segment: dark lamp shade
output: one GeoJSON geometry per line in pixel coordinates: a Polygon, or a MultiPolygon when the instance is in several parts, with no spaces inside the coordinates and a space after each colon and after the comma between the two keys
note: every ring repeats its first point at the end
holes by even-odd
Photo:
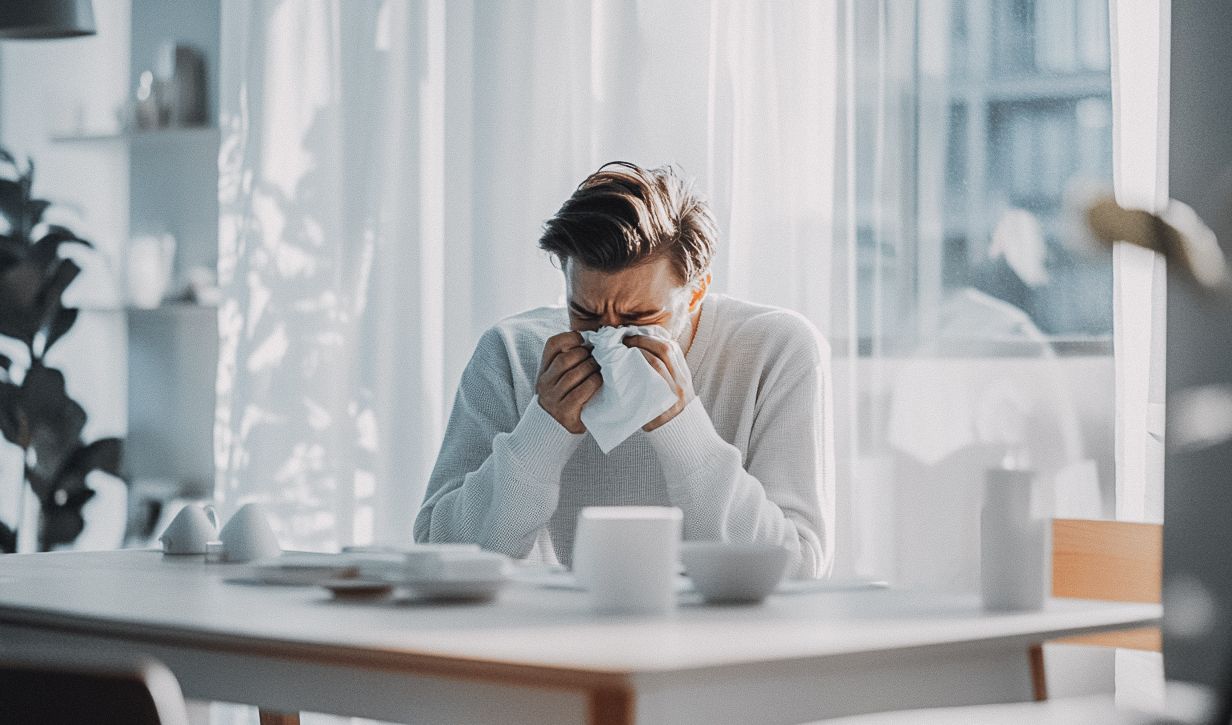
{"type": "Polygon", "coordinates": [[[0,0],[0,39],[44,39],[67,38],[96,34],[95,22],[91,0],[0,0]]]}

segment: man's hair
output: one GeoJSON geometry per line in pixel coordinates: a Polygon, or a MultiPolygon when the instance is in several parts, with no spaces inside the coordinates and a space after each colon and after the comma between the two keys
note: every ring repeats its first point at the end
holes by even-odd
{"type": "Polygon", "coordinates": [[[709,270],[717,238],[717,225],[705,200],[669,166],[648,170],[631,163],[618,161],[605,164],[583,181],[555,215],[546,222],[539,246],[557,257],[562,266],[571,259],[589,268],[614,272],[667,256],[684,284],[695,282],[709,270]]]}

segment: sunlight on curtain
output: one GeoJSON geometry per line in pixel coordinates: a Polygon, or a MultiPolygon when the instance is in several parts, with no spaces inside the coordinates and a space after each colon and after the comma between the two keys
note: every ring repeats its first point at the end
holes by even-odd
{"type": "Polygon", "coordinates": [[[250,498],[268,503],[285,546],[322,549],[371,540],[407,541],[458,377],[480,333],[502,317],[561,299],[562,276],[536,247],[540,227],[586,175],[608,160],[623,159],[650,166],[674,163],[712,199],[722,232],[713,289],[805,312],[831,338],[845,335],[848,287],[831,283],[846,274],[833,224],[838,5],[830,3],[631,2],[517,3],[229,0],[223,10],[220,278],[228,300],[220,313],[222,340],[216,437],[219,496],[227,510],[250,498]]]}
{"type": "Polygon", "coordinates": [[[319,549],[410,533],[399,512],[413,511],[419,496],[409,483],[425,477],[443,416],[440,221],[441,132],[439,91],[442,59],[430,41],[444,4],[358,3],[342,12],[337,3],[232,3],[224,6],[220,174],[220,280],[227,297],[218,315],[221,337],[216,424],[217,496],[227,511],[251,498],[267,503],[285,547],[319,549]],[[385,49],[375,42],[381,29],[400,42],[385,49]]]}

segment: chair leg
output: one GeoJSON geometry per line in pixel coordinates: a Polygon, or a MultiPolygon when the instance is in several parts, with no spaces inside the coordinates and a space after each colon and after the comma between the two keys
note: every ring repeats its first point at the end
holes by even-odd
{"type": "Polygon", "coordinates": [[[300,721],[299,713],[286,713],[270,711],[263,709],[259,709],[259,719],[260,725],[299,725],[300,721]]]}
{"type": "Polygon", "coordinates": [[[1044,662],[1044,654],[1040,643],[1029,646],[1028,653],[1032,683],[1034,701],[1044,701],[1048,699],[1044,662]]]}

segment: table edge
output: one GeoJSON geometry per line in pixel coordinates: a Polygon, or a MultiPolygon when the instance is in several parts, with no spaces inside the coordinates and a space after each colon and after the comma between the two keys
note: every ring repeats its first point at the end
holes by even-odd
{"type": "Polygon", "coordinates": [[[530,664],[491,659],[434,653],[365,649],[334,644],[317,644],[246,635],[240,636],[154,624],[141,624],[0,604],[0,624],[174,647],[206,649],[215,652],[283,658],[312,662],[318,664],[357,667],[413,674],[519,684],[550,684],[557,688],[625,688],[634,678],[690,671],[699,672],[769,662],[805,661],[822,658],[836,659],[889,652],[901,652],[952,647],[1030,645],[1060,638],[1160,625],[1162,614],[1109,623],[1067,628],[1043,633],[1012,633],[1000,636],[871,648],[813,656],[776,657],[702,663],[694,666],[666,666],[641,669],[530,664]]]}
{"type": "Polygon", "coordinates": [[[318,665],[353,667],[418,675],[518,685],[538,685],[550,689],[623,690],[629,686],[631,672],[619,670],[603,670],[514,663],[488,659],[413,652],[397,652],[304,643],[273,638],[241,637],[205,631],[100,619],[60,613],[48,614],[33,609],[5,606],[0,608],[0,625],[70,634],[91,636],[166,647],[207,650],[218,653],[260,656],[303,661],[318,665]]]}

